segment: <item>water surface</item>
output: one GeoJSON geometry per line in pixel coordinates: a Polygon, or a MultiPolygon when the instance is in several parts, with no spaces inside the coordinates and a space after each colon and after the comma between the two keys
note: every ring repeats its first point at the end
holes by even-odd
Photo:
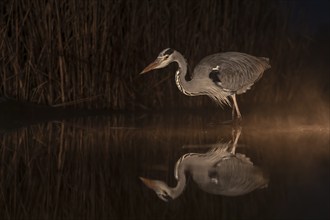
{"type": "Polygon", "coordinates": [[[45,122],[15,129],[0,134],[0,214],[3,219],[218,219],[329,219],[329,128],[328,124],[314,123],[286,118],[245,118],[236,152],[244,155],[250,159],[253,165],[263,170],[269,178],[268,187],[254,190],[244,195],[234,196],[216,195],[203,191],[188,173],[186,187],[178,198],[165,202],[158,198],[154,191],[143,184],[139,177],[162,180],[171,186],[175,186],[174,168],[177,160],[186,153],[207,153],[215,143],[229,143],[232,139],[232,126],[220,124],[216,117],[206,117],[198,114],[172,115],[106,115],[45,122]]]}

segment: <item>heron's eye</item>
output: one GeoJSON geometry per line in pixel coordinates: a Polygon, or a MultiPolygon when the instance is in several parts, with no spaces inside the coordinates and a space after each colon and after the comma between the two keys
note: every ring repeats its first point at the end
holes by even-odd
{"type": "Polygon", "coordinates": [[[164,58],[164,59],[168,59],[169,55],[165,55],[164,58]]]}

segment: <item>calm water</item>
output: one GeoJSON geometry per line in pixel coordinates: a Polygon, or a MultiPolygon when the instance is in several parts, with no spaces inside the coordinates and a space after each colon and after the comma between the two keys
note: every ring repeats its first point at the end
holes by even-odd
{"type": "MultiPolygon", "coordinates": [[[[161,180],[173,188],[177,182],[174,176],[175,163],[186,153],[196,153],[205,154],[216,144],[233,144],[232,126],[220,124],[216,119],[196,114],[175,116],[150,115],[130,116],[97,116],[55,121],[23,127],[0,133],[0,219],[218,219],[329,219],[329,125],[293,120],[289,117],[284,119],[266,118],[261,119],[245,118],[235,153],[240,155],[259,169],[269,178],[268,187],[254,190],[243,195],[233,196],[217,195],[205,192],[195,181],[192,174],[187,172],[186,188],[178,198],[165,202],[157,197],[156,193],[145,185],[139,177],[161,180]]],[[[243,174],[239,171],[228,171],[228,175],[239,178],[243,174]]]]}

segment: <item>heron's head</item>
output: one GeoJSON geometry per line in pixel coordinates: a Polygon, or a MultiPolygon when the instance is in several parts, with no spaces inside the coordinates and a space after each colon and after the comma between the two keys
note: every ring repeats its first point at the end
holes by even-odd
{"type": "Polygon", "coordinates": [[[163,182],[161,181],[148,179],[146,178],[140,177],[141,180],[146,186],[155,191],[155,192],[159,198],[166,202],[170,200],[171,200],[175,199],[172,197],[170,188],[163,182]]]}
{"type": "Polygon", "coordinates": [[[172,48],[167,48],[160,52],[157,58],[151,63],[146,67],[143,70],[140,74],[143,74],[152,70],[157,69],[163,68],[170,64],[170,63],[174,61],[173,57],[174,53],[175,50],[171,49],[172,48]]]}

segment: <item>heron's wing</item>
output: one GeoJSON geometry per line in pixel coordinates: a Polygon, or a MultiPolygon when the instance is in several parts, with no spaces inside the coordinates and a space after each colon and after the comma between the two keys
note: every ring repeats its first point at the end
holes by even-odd
{"type": "Polygon", "coordinates": [[[233,93],[235,92],[235,90],[228,88],[230,87],[225,87],[223,83],[223,81],[221,81],[221,72],[218,70],[213,69],[209,74],[209,78],[218,86],[223,90],[226,92],[233,93]]]}
{"type": "Polygon", "coordinates": [[[253,165],[253,163],[250,158],[245,155],[240,153],[237,153],[234,155],[244,163],[253,165]]]}
{"type": "Polygon", "coordinates": [[[207,175],[208,179],[207,184],[204,185],[204,190],[216,194],[226,195],[231,196],[242,195],[252,191],[256,189],[261,188],[267,187],[269,180],[268,175],[259,168],[251,164],[241,163],[243,162],[236,157],[225,161],[215,168],[209,169],[207,175]]]}
{"type": "Polygon", "coordinates": [[[208,159],[207,160],[211,167],[216,167],[217,165],[225,160],[231,159],[232,158],[236,156],[227,150],[231,144],[232,143],[218,143],[212,146],[214,147],[205,154],[205,155],[208,159]]]}
{"type": "Polygon", "coordinates": [[[227,150],[230,144],[231,143],[225,143],[227,144],[222,144],[222,146],[218,144],[215,146],[219,146],[212,149],[204,155],[207,156],[209,164],[213,167],[217,167],[218,166],[222,163],[227,160],[231,160],[231,159],[235,158],[242,162],[243,163],[253,165],[253,163],[250,158],[245,155],[245,154],[238,153],[234,154],[228,151],[227,150]]]}
{"type": "Polygon", "coordinates": [[[264,71],[270,68],[269,62],[268,58],[261,57],[261,58],[252,56],[247,54],[236,52],[227,52],[225,53],[220,53],[211,55],[204,58],[196,67],[194,71],[193,77],[196,78],[207,77],[217,85],[225,91],[238,93],[239,94],[244,92],[252,86],[262,75],[264,71]]]}

